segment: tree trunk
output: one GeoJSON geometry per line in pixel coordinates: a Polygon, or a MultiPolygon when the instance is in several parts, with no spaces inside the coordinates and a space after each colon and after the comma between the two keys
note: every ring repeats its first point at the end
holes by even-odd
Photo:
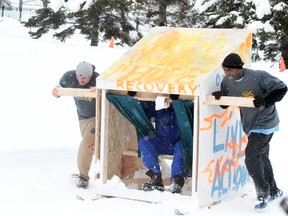
{"type": "Polygon", "coordinates": [[[159,26],[166,26],[167,24],[167,5],[165,1],[165,0],[164,1],[160,1],[159,4],[159,26]]]}
{"type": "Polygon", "coordinates": [[[50,0],[42,0],[43,7],[46,8],[48,7],[49,1],[50,0]]]}
{"type": "Polygon", "coordinates": [[[23,2],[23,0],[19,0],[19,13],[20,11],[19,16],[19,20],[21,20],[22,16],[23,2]]]}
{"type": "Polygon", "coordinates": [[[98,17],[96,18],[95,19],[93,23],[91,34],[91,41],[90,46],[98,46],[99,40],[99,19],[98,17]]]}
{"type": "Polygon", "coordinates": [[[1,8],[2,8],[2,14],[1,12],[3,18],[4,15],[4,11],[5,7],[3,4],[1,8]]]}

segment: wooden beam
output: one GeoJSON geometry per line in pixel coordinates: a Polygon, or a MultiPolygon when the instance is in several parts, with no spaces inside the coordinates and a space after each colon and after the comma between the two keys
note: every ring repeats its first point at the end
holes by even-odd
{"type": "Polygon", "coordinates": [[[96,128],[95,137],[95,153],[96,163],[99,159],[100,161],[100,151],[101,133],[101,101],[102,99],[101,90],[97,89],[96,108],[96,113],[95,130],[96,128]]]}
{"type": "MultiPolygon", "coordinates": [[[[137,157],[138,157],[138,153],[135,151],[128,150],[124,150],[123,152],[122,150],[122,155],[126,156],[137,157]]],[[[169,160],[173,160],[173,155],[159,155],[158,157],[161,161],[166,159],[169,160]]]]}
{"type": "Polygon", "coordinates": [[[207,95],[205,104],[210,105],[220,105],[231,106],[248,107],[254,107],[254,106],[253,102],[254,98],[240,97],[222,96],[219,100],[216,100],[214,96],[210,95],[207,95]]]}
{"type": "MultiPolygon", "coordinates": [[[[155,101],[156,99],[156,97],[151,97],[149,98],[136,96],[134,98],[140,101],[155,101]]],[[[172,99],[168,97],[165,99],[165,102],[170,103],[172,102],[172,99]]]]}
{"type": "Polygon", "coordinates": [[[97,93],[95,92],[93,92],[89,89],[73,88],[65,88],[59,87],[58,86],[57,91],[60,96],[65,96],[82,97],[87,97],[96,98],[97,93]]]}
{"type": "MultiPolygon", "coordinates": [[[[134,95],[134,98],[140,101],[154,101],[156,100],[156,96],[148,96],[148,97],[144,95],[138,96],[138,93],[135,97],[134,95]]],[[[194,96],[179,96],[178,100],[194,100],[194,96]]],[[[166,101],[166,102],[171,103],[173,99],[172,100],[168,94],[166,101]]]]}
{"type": "MultiPolygon", "coordinates": [[[[103,185],[105,186],[97,186],[93,188],[95,192],[95,194],[100,195],[106,197],[112,197],[131,200],[144,202],[151,203],[162,203],[165,199],[165,195],[167,196],[166,194],[164,195],[158,191],[151,191],[148,193],[144,191],[135,189],[122,188],[116,187],[107,186],[103,185]]],[[[172,196],[175,195],[171,193],[167,195],[169,196],[170,195],[169,199],[176,198],[172,196]]]]}
{"type": "MultiPolygon", "coordinates": [[[[163,96],[167,97],[167,102],[171,102],[173,100],[170,98],[170,94],[153,93],[149,92],[137,92],[135,96],[133,97],[136,99],[140,101],[155,101],[157,96],[163,96]]],[[[192,95],[179,95],[178,100],[194,100],[194,96],[192,95]]]]}

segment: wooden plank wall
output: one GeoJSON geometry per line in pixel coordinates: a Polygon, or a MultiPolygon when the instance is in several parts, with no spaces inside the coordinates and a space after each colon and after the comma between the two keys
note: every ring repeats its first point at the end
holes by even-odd
{"type": "Polygon", "coordinates": [[[116,109],[114,105],[108,102],[108,106],[109,114],[107,117],[107,123],[108,133],[106,133],[107,139],[106,145],[107,151],[107,179],[113,178],[113,175],[121,176],[122,162],[122,151],[126,150],[130,150],[137,151],[138,147],[138,143],[137,138],[136,131],[133,125],[116,109]]]}

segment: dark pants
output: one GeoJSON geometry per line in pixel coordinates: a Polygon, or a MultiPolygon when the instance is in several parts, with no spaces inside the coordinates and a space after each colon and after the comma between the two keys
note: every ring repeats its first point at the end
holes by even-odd
{"type": "Polygon", "coordinates": [[[271,163],[269,159],[269,143],[274,133],[267,135],[259,133],[251,133],[248,138],[248,142],[247,146],[245,150],[245,163],[249,173],[253,180],[258,198],[260,196],[266,196],[275,193],[278,189],[275,181],[272,167],[271,163]]]}

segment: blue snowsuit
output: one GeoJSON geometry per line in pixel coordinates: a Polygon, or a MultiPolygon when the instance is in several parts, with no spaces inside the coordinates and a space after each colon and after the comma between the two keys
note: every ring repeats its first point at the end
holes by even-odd
{"type": "Polygon", "coordinates": [[[160,166],[159,165],[158,156],[164,154],[169,155],[173,155],[173,161],[171,167],[171,180],[175,175],[179,176],[183,176],[183,152],[182,142],[180,137],[180,133],[178,129],[176,116],[174,111],[172,107],[166,108],[168,109],[155,110],[155,102],[141,102],[145,111],[147,115],[151,120],[155,122],[156,133],[156,137],[146,136],[139,140],[139,148],[145,167],[152,170],[154,174],[161,174],[160,166]]]}

